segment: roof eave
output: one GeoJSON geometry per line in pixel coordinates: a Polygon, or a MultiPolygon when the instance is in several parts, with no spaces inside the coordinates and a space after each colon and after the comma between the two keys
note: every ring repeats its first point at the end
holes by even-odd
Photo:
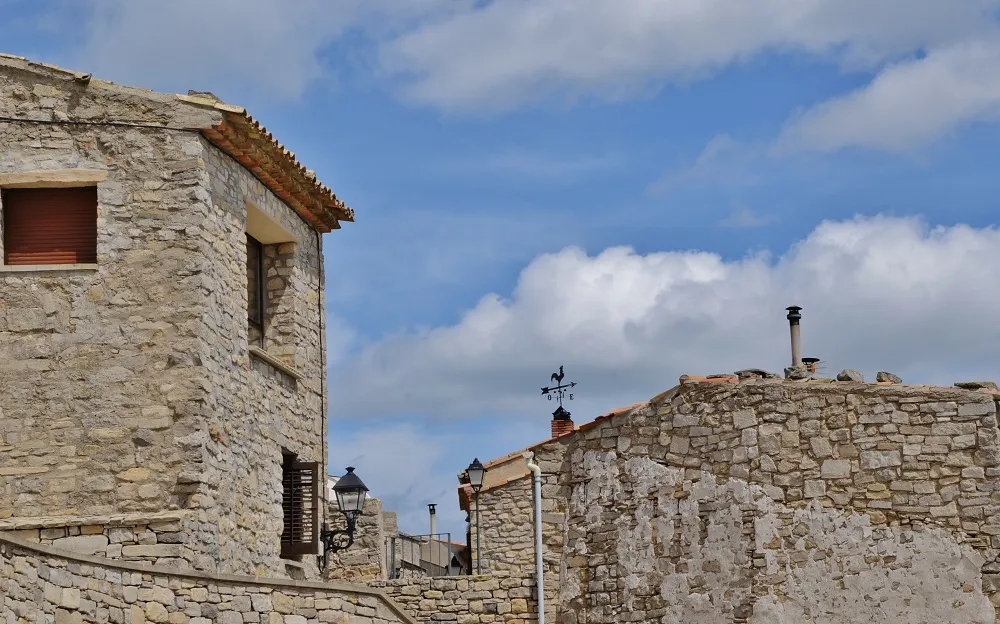
{"type": "Polygon", "coordinates": [[[254,174],[258,179],[316,229],[324,233],[340,228],[340,221],[355,222],[354,210],[337,197],[334,191],[318,180],[314,172],[309,170],[296,159],[294,154],[277,141],[273,135],[241,107],[226,104],[208,97],[177,94],[177,98],[190,104],[212,108],[222,113],[222,120],[202,130],[202,134],[215,146],[232,157],[254,174]]]}

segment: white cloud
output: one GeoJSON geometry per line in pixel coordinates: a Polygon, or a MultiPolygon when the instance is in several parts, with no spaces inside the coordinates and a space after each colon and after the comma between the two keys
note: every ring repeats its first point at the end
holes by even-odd
{"type": "Polygon", "coordinates": [[[719,0],[496,0],[484,3],[468,0],[300,0],[292,4],[275,0],[95,0],[72,8],[84,17],[82,44],[74,61],[83,68],[118,79],[165,89],[255,89],[276,98],[296,98],[312,81],[331,79],[337,69],[353,64],[378,67],[386,78],[402,79],[404,96],[445,109],[504,109],[553,96],[632,97],[668,83],[699,79],[764,52],[795,52],[830,58],[848,67],[877,68],[884,62],[921,49],[939,49],[971,38],[996,36],[998,0],[966,0],[958,4],[929,0],[719,0]],[[365,33],[335,55],[326,54],[329,45],[357,32],[365,33]],[[367,55],[378,50],[379,63],[367,55]]]}
{"type": "MultiPolygon", "coordinates": [[[[335,80],[337,70],[351,63],[363,63],[362,39],[353,39],[349,57],[323,58],[325,47],[360,29],[376,39],[388,38],[414,20],[464,9],[469,2],[442,0],[296,0],[292,2],[273,0],[93,0],[73,10],[82,10],[84,35],[72,62],[99,76],[158,89],[184,92],[188,89],[249,93],[277,100],[295,100],[313,82],[335,80]]],[[[62,23],[63,28],[81,29],[79,24],[62,23]]],[[[59,17],[54,11],[45,17],[59,17]]]]}
{"type": "Polygon", "coordinates": [[[932,51],[925,57],[888,66],[868,85],[849,94],[823,103],[806,111],[787,125],[778,143],[779,148],[830,150],[851,146],[897,151],[909,149],[928,142],[958,127],[980,121],[996,121],[1000,116],[1000,40],[985,42],[970,42],[932,51]]]}
{"type": "MultiPolygon", "coordinates": [[[[300,0],[293,5],[277,0],[94,0],[73,8],[73,20],[51,11],[38,19],[57,19],[65,30],[81,15],[85,25],[72,64],[100,76],[165,90],[212,90],[238,97],[256,96],[294,101],[312,84],[334,82],[340,72],[359,70],[357,76],[375,75],[407,99],[447,110],[478,111],[504,110],[543,100],[588,97],[609,100],[647,95],[666,84],[703,79],[727,67],[767,52],[802,54],[832,60],[851,70],[881,71],[868,87],[811,108],[787,127],[781,146],[829,149],[850,145],[903,150],[970,122],[995,119],[997,113],[1000,51],[997,16],[1000,0],[966,0],[957,4],[930,0],[682,0],[424,0],[300,0]],[[899,62],[925,50],[927,58],[899,62]]],[[[560,163],[575,170],[600,163],[560,163]]]]}
{"type": "Polygon", "coordinates": [[[644,399],[675,384],[679,374],[728,372],[755,365],[779,372],[789,359],[784,307],[793,304],[804,306],[803,332],[806,355],[823,358],[832,369],[857,368],[872,376],[879,368],[897,372],[912,381],[950,383],[963,376],[1000,377],[994,346],[1000,342],[1000,327],[993,318],[1000,301],[1000,233],[995,229],[976,229],[965,226],[929,229],[918,220],[877,217],[824,223],[776,260],[760,254],[729,262],[712,253],[679,251],[638,254],[627,248],[610,248],[593,257],[574,247],[538,257],[523,270],[511,299],[487,294],[454,325],[386,337],[350,359],[336,380],[334,410],[360,418],[421,412],[442,419],[470,418],[488,411],[511,419],[544,418],[546,407],[537,390],[560,363],[580,386],[574,413],[585,420],[608,408],[644,399]]]}
{"type": "Polygon", "coordinates": [[[184,92],[188,89],[215,91],[247,87],[280,99],[296,99],[308,83],[323,75],[324,70],[317,56],[318,50],[335,38],[354,17],[332,8],[325,0],[299,0],[292,11],[281,0],[174,0],[170,2],[147,0],[98,0],[92,3],[86,30],[86,38],[78,52],[78,62],[89,71],[121,81],[184,92]]]}
{"type": "Polygon", "coordinates": [[[664,83],[697,79],[766,51],[804,53],[833,58],[851,67],[873,67],[896,56],[996,32],[995,12],[999,4],[994,0],[974,0],[948,4],[935,0],[887,0],[877,3],[860,0],[496,0],[479,7],[430,20],[384,44],[382,59],[387,70],[410,78],[403,93],[413,100],[445,108],[505,109],[557,95],[586,96],[611,99],[643,93],[664,83]]]}

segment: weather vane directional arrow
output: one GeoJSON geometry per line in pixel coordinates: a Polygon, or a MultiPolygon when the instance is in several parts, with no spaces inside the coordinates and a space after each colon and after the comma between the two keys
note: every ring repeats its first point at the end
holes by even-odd
{"type": "Polygon", "coordinates": [[[566,420],[570,418],[570,413],[563,406],[563,400],[568,393],[568,400],[574,400],[573,392],[568,392],[578,384],[575,382],[562,383],[565,376],[564,367],[560,365],[558,373],[553,373],[550,378],[550,382],[555,382],[556,385],[548,387],[541,388],[542,394],[547,396],[548,400],[552,400],[554,394],[558,401],[558,407],[553,413],[553,417],[558,420],[566,420]]]}

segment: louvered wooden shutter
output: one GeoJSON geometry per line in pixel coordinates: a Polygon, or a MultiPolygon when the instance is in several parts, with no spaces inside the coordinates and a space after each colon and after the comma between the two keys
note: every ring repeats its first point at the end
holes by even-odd
{"type": "Polygon", "coordinates": [[[281,538],[281,556],[318,554],[319,492],[319,462],[302,462],[292,461],[283,466],[283,502],[284,528],[281,538]]]}
{"type": "Polygon", "coordinates": [[[4,189],[0,198],[3,215],[4,261],[7,265],[61,264],[81,264],[96,263],[97,233],[97,187],[74,188],[4,189]]]}

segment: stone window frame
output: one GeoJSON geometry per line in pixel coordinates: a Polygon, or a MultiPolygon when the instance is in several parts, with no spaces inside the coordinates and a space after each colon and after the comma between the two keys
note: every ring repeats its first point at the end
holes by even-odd
{"type": "MultiPolygon", "coordinates": [[[[98,244],[100,240],[100,183],[108,179],[108,170],[102,169],[73,168],[75,169],[31,170],[8,172],[0,172],[0,189],[27,189],[97,187],[97,206],[98,244]]],[[[77,271],[97,271],[98,263],[16,265],[7,265],[4,261],[4,251],[5,239],[3,229],[3,208],[0,202],[0,273],[19,273],[77,271]]]]}
{"type": "Polygon", "coordinates": [[[283,321],[294,317],[294,296],[291,300],[292,310],[284,301],[284,291],[288,287],[287,278],[283,273],[293,266],[299,241],[295,235],[253,201],[247,200],[245,233],[248,239],[253,239],[260,243],[261,261],[261,294],[264,300],[263,314],[259,328],[254,326],[248,318],[247,325],[248,350],[252,358],[256,358],[295,382],[304,378],[303,374],[281,355],[288,355],[287,345],[281,344],[282,331],[274,331],[275,326],[280,327],[283,321]],[[271,287],[274,280],[279,283],[278,287],[271,287]],[[278,342],[272,342],[277,336],[278,342]]]}
{"type": "Polygon", "coordinates": [[[250,294],[248,289],[248,297],[247,314],[249,329],[257,331],[257,342],[259,347],[263,349],[267,315],[266,271],[264,265],[265,245],[247,232],[247,255],[248,287],[250,278],[250,270],[256,270],[256,286],[255,301],[249,301],[250,294]],[[257,253],[256,262],[251,262],[249,255],[251,249],[255,249],[257,253]],[[254,311],[258,318],[254,318],[254,311]]]}

